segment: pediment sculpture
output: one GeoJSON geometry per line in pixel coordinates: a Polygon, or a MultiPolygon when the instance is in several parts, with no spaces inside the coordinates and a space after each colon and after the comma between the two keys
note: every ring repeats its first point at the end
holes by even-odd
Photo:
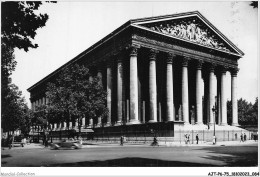
{"type": "Polygon", "coordinates": [[[203,45],[230,52],[230,51],[222,41],[214,34],[207,28],[203,25],[197,22],[197,20],[191,20],[187,21],[181,20],[183,21],[173,22],[171,21],[162,23],[158,23],[154,24],[151,26],[146,26],[152,30],[177,37],[183,39],[184,39],[203,45]]]}

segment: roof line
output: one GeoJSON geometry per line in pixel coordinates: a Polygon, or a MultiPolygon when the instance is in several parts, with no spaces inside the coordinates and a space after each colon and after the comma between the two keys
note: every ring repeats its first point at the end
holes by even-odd
{"type": "Polygon", "coordinates": [[[38,85],[50,78],[61,70],[65,67],[77,61],[87,54],[88,53],[92,51],[110,39],[111,39],[111,37],[115,36],[123,30],[130,26],[131,24],[145,21],[159,19],[176,17],[180,16],[187,15],[197,14],[217,32],[229,43],[240,53],[243,55],[245,54],[238,48],[223,34],[213,25],[198,11],[192,11],[190,12],[180,13],[168,15],[164,15],[152,17],[148,17],[142,18],[132,19],[128,21],[114,30],[114,31],[110,33],[100,40],[85,50],[69,61],[61,66],[57,69],[27,89],[29,92],[38,85]]]}
{"type": "Polygon", "coordinates": [[[116,35],[129,26],[131,25],[130,20],[128,21],[103,38],[85,50],[69,61],[61,66],[57,69],[51,73],[46,76],[42,79],[27,89],[28,92],[29,90],[29,93],[32,89],[46,80],[50,78],[58,72],[63,68],[70,65],[71,64],[77,61],[85,55],[101,45],[112,37],[116,35]]]}

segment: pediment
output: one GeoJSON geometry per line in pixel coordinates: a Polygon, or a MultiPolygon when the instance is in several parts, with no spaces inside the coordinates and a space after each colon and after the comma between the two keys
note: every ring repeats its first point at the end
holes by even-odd
{"type": "Polygon", "coordinates": [[[161,16],[157,20],[156,18],[150,19],[152,18],[146,20],[144,19],[134,22],[133,25],[151,31],[186,41],[199,45],[215,49],[215,50],[219,50],[224,52],[231,53],[241,56],[243,55],[243,52],[240,50],[230,41],[218,30],[202,16],[199,12],[195,12],[187,15],[164,16],[166,17],[161,16]]]}

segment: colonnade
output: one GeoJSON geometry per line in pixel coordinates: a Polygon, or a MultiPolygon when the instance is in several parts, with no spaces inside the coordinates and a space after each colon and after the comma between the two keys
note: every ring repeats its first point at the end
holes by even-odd
{"type": "MultiPolygon", "coordinates": [[[[166,111],[164,121],[177,121],[176,118],[177,111],[175,110],[174,99],[174,77],[173,66],[177,58],[181,58],[181,96],[182,120],[184,124],[190,124],[189,91],[189,77],[188,79],[189,65],[190,61],[196,61],[196,65],[195,110],[196,124],[203,124],[203,109],[207,109],[207,116],[208,124],[212,124],[216,121],[212,109],[214,105],[217,105],[218,114],[218,125],[227,125],[227,97],[225,88],[226,72],[229,70],[223,64],[223,66],[205,62],[201,59],[194,59],[190,57],[182,56],[183,57],[178,56],[173,53],[167,53],[166,62],[166,68],[159,68],[165,70],[166,70],[165,81],[166,79],[165,108],[166,111]],[[204,93],[204,99],[207,93],[207,103],[205,108],[203,108],[202,94],[202,90],[201,90],[203,83],[202,75],[203,65],[207,66],[208,81],[207,92],[204,93]],[[215,95],[214,90],[217,90],[217,103],[215,103],[215,95]],[[217,84],[213,84],[215,79],[217,80],[217,84]],[[217,85],[217,89],[213,87],[217,85]]],[[[138,67],[148,67],[149,73],[148,81],[149,93],[149,111],[149,118],[148,122],[156,122],[161,121],[158,114],[161,110],[160,105],[157,99],[157,83],[156,64],[157,56],[159,51],[154,49],[149,49],[149,53],[148,57],[149,61],[149,66],[138,66],[138,50],[142,50],[132,46],[128,55],[129,59],[129,87],[129,100],[126,100],[124,96],[126,81],[124,75],[124,69],[126,69],[123,63],[128,58],[123,58],[122,56],[116,57],[116,75],[113,71],[113,66],[111,61],[107,61],[107,66],[105,70],[98,69],[97,76],[101,78],[106,74],[106,86],[102,85],[107,91],[107,107],[109,112],[105,122],[105,126],[118,125],[122,125],[124,114],[124,107],[126,107],[127,120],[126,124],[137,124],[141,123],[138,111],[140,106],[145,110],[145,103],[140,104],[138,100],[139,96],[138,83],[138,67]],[[113,100],[116,101],[116,121],[112,121],[112,112],[113,100]],[[116,85],[113,85],[113,79],[116,79],[116,85]],[[116,88],[116,92],[112,91],[116,88]]],[[[237,101],[237,75],[238,69],[229,69],[231,73],[231,88],[232,110],[232,126],[238,126],[237,101]]],[[[48,103],[48,99],[44,97],[32,102],[32,109],[35,110],[35,106],[48,103]]],[[[93,127],[93,119],[86,120],[86,118],[82,118],[82,127],[93,127]]],[[[66,124],[66,122],[61,125],[54,124],[52,128],[72,127],[72,123],[66,124]]],[[[98,118],[96,126],[101,126],[102,122],[101,118],[98,118]]],[[[78,123],[74,123],[74,127],[78,127],[78,123]]],[[[91,76],[88,80],[92,80],[91,76]]]]}

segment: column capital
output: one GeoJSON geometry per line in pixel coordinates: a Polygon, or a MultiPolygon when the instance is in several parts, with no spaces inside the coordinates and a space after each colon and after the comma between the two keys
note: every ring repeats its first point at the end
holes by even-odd
{"type": "Polygon", "coordinates": [[[232,68],[230,72],[231,72],[231,76],[234,77],[236,77],[238,72],[239,72],[239,68],[232,68]]]}
{"type": "Polygon", "coordinates": [[[102,63],[98,63],[97,67],[97,71],[100,72],[102,72],[104,70],[105,66],[105,64],[101,62],[102,63]]]}
{"type": "Polygon", "coordinates": [[[188,65],[189,60],[190,62],[190,57],[184,56],[182,59],[182,65],[183,67],[187,67],[188,65]]]}
{"type": "Polygon", "coordinates": [[[155,49],[150,49],[149,52],[149,60],[154,60],[155,62],[156,58],[157,53],[159,53],[159,51],[155,49]]]}
{"type": "Polygon", "coordinates": [[[128,49],[130,49],[130,56],[137,56],[138,52],[138,47],[134,46],[132,46],[128,49]]]}
{"type": "Polygon", "coordinates": [[[220,68],[221,73],[225,74],[228,69],[228,66],[226,65],[222,65],[220,68]]]}
{"type": "Polygon", "coordinates": [[[172,64],[173,62],[173,58],[177,57],[176,56],[175,54],[168,52],[167,55],[167,64],[172,64]]]}
{"type": "Polygon", "coordinates": [[[199,70],[203,69],[202,68],[203,60],[198,60],[196,64],[196,68],[199,70]]]}
{"type": "Polygon", "coordinates": [[[210,63],[209,68],[209,72],[214,72],[215,69],[217,65],[215,64],[217,63],[210,63]]]}
{"type": "Polygon", "coordinates": [[[116,59],[117,63],[121,63],[123,60],[123,55],[122,54],[118,54],[117,56],[116,54],[116,59]]]}
{"type": "Polygon", "coordinates": [[[113,62],[112,61],[108,61],[107,60],[106,65],[107,68],[111,68],[113,66],[113,62]]]}

